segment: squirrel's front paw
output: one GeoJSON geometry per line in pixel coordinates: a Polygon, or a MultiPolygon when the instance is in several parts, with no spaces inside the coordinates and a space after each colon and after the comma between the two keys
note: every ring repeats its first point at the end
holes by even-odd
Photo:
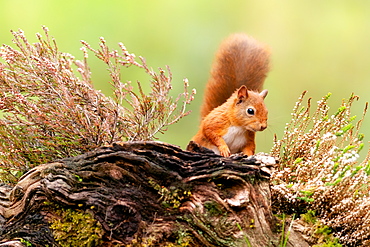
{"type": "Polygon", "coordinates": [[[226,146],[221,146],[219,147],[220,155],[225,156],[223,157],[228,157],[232,154],[231,153],[228,147],[225,145],[226,146]]]}

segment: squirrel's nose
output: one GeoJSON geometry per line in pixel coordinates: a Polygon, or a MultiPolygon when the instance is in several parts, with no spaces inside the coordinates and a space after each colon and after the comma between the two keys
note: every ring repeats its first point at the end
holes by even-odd
{"type": "Polygon", "coordinates": [[[260,126],[260,131],[262,131],[266,129],[267,128],[267,124],[264,124],[260,126]]]}

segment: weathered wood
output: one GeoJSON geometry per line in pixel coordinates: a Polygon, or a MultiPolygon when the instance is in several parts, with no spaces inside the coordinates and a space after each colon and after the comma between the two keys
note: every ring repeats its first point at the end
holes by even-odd
{"type": "MultiPolygon", "coordinates": [[[[58,246],[49,227],[53,212],[49,212],[50,204],[90,212],[100,223],[105,233],[103,238],[105,247],[113,243],[123,245],[150,239],[152,246],[159,246],[179,238],[179,232],[186,233],[189,246],[248,246],[247,241],[253,246],[278,246],[280,234],[271,210],[271,197],[269,187],[269,176],[275,160],[271,157],[259,155],[249,157],[236,155],[226,158],[219,156],[208,150],[200,148],[193,144],[188,147],[189,151],[185,151],[175,146],[158,142],[122,142],[75,157],[68,158],[36,167],[23,176],[15,187],[0,186],[0,242],[0,246],[19,246],[21,238],[36,246],[58,246]]],[[[309,246],[294,232],[289,235],[295,242],[290,241],[287,246],[309,246]]]]}

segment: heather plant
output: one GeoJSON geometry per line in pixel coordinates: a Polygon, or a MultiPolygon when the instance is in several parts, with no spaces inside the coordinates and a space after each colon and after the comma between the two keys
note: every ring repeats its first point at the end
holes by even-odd
{"type": "Polygon", "coordinates": [[[70,54],[59,51],[55,40],[50,36],[47,28],[43,27],[44,37],[40,34],[36,34],[37,42],[32,44],[28,40],[22,30],[12,32],[16,49],[6,44],[0,47],[0,57],[2,61],[0,65],[0,179],[15,181],[18,174],[34,166],[60,158],[79,154],[103,145],[119,141],[150,140],[154,139],[156,134],[165,131],[167,126],[172,124],[188,114],[185,108],[193,99],[195,91],[189,92],[187,79],[183,81],[185,91],[176,98],[170,96],[172,76],[168,66],[166,71],[162,69],[156,72],[147,65],[144,58],[136,59],[135,54],[129,53],[121,42],[118,50],[111,50],[104,39],[100,37],[100,44],[99,49],[93,49],[87,42],[82,41],[83,60],[78,60],[70,54]],[[106,65],[110,76],[113,89],[113,97],[108,97],[93,87],[91,72],[87,63],[89,51],[106,65]],[[122,68],[131,67],[137,67],[150,76],[150,92],[146,94],[140,82],[133,83],[121,81],[122,68]]]}
{"type": "Polygon", "coordinates": [[[312,111],[310,98],[304,106],[304,92],[294,107],[291,120],[287,125],[283,137],[278,141],[276,137],[271,154],[279,158],[280,162],[272,178],[273,209],[279,213],[289,213],[299,215],[308,211],[315,212],[320,223],[330,228],[335,236],[346,246],[370,246],[370,205],[368,199],[370,195],[369,189],[370,183],[369,177],[370,173],[370,152],[362,162],[358,162],[359,152],[364,148],[363,137],[359,130],[367,109],[367,103],[362,117],[356,122],[356,116],[351,116],[351,106],[359,98],[352,94],[348,100],[343,100],[341,106],[333,114],[329,114],[328,100],[330,93],[317,102],[317,108],[312,111]]]}

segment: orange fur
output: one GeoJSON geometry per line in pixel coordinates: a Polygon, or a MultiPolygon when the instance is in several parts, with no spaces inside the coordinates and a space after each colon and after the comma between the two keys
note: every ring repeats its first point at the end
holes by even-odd
{"type": "Polygon", "coordinates": [[[255,151],[255,132],[264,130],[267,126],[267,109],[264,103],[264,99],[267,94],[267,90],[262,90],[264,80],[269,69],[269,53],[265,47],[259,44],[253,39],[243,34],[237,34],[230,37],[222,43],[217,53],[215,62],[212,70],[211,77],[207,84],[201,116],[203,117],[198,133],[194,136],[192,140],[202,146],[211,149],[223,156],[227,157],[234,153],[242,152],[247,155],[253,155],[255,151]],[[248,109],[254,113],[248,114],[248,109]]]}
{"type": "Polygon", "coordinates": [[[269,61],[270,53],[266,46],[262,45],[252,38],[244,34],[237,33],[232,35],[222,42],[216,54],[214,62],[212,66],[210,79],[208,80],[205,91],[203,103],[201,110],[201,116],[204,117],[215,108],[221,105],[233,94],[235,90],[239,88],[243,85],[247,86],[248,90],[260,92],[263,87],[263,83],[269,70],[269,61]]]}

